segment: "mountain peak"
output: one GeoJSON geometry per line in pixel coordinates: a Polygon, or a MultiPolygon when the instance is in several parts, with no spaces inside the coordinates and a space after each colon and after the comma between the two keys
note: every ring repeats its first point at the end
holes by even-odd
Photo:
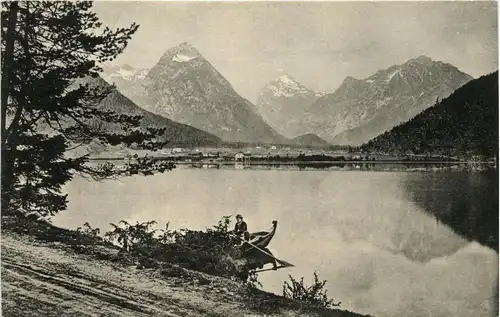
{"type": "Polygon", "coordinates": [[[139,68],[135,68],[128,64],[123,64],[121,65],[110,63],[103,66],[103,70],[100,75],[108,82],[116,83],[118,81],[127,81],[127,82],[144,79],[148,71],[147,69],[139,68]]]}
{"type": "Polygon", "coordinates": [[[423,55],[422,55],[415,58],[409,60],[404,64],[411,64],[415,62],[419,64],[427,65],[432,63],[434,62],[430,57],[423,55]]]}
{"type": "Polygon", "coordinates": [[[261,95],[271,92],[275,97],[290,97],[296,95],[310,94],[314,94],[314,92],[308,89],[296,80],[293,76],[288,73],[284,73],[278,77],[267,84],[264,89],[261,93],[261,95]]]}
{"type": "Polygon", "coordinates": [[[293,76],[288,73],[285,73],[278,77],[279,82],[280,81],[286,83],[294,82],[297,83],[297,81],[293,76]]]}
{"type": "Polygon", "coordinates": [[[144,104],[146,108],[159,115],[166,116],[171,119],[212,133],[226,141],[282,143],[286,140],[267,124],[258,113],[254,105],[239,95],[223,75],[189,43],[183,42],[177,46],[169,49],[165,53],[148,74],[144,89],[144,104]]]}
{"type": "Polygon", "coordinates": [[[415,60],[423,62],[432,62],[432,59],[429,57],[425,55],[420,55],[422,56],[417,57],[415,60]]]}
{"type": "Polygon", "coordinates": [[[297,123],[303,115],[306,108],[318,99],[322,94],[309,89],[297,81],[293,76],[288,73],[283,73],[271,81],[263,88],[258,97],[256,106],[265,120],[267,122],[280,133],[287,137],[292,138],[303,132],[297,130],[297,123]]]}
{"type": "Polygon", "coordinates": [[[347,76],[344,80],[344,81],[349,82],[354,82],[359,80],[351,76],[347,76]]]}
{"type": "Polygon", "coordinates": [[[294,77],[287,73],[285,73],[277,78],[275,81],[275,82],[284,86],[289,89],[292,89],[301,90],[302,86],[294,77]]]}
{"type": "Polygon", "coordinates": [[[422,55],[409,60],[400,65],[394,65],[378,71],[374,74],[362,80],[357,80],[352,77],[347,77],[337,90],[333,93],[321,98],[309,107],[308,121],[303,120],[307,129],[335,144],[348,144],[353,145],[360,144],[393,127],[413,117],[423,110],[435,104],[436,98],[444,98],[470,80],[470,76],[460,71],[455,67],[445,63],[434,61],[429,57],[422,55]],[[335,121],[335,125],[330,124],[335,121]]]}
{"type": "Polygon", "coordinates": [[[193,48],[193,46],[189,43],[185,41],[185,42],[180,43],[178,46],[178,47],[182,47],[193,48]]]}
{"type": "Polygon", "coordinates": [[[179,49],[179,51],[186,52],[197,52],[195,53],[200,54],[199,52],[194,46],[187,42],[183,42],[176,47],[177,48],[179,49]]]}
{"type": "Polygon", "coordinates": [[[428,108],[404,123],[386,131],[365,144],[363,148],[370,151],[393,152],[397,149],[403,153],[412,152],[416,154],[424,152],[421,146],[421,142],[425,138],[426,143],[425,152],[450,156],[461,156],[478,155],[488,158],[496,156],[498,152],[498,126],[492,118],[498,118],[498,72],[471,81],[459,88],[448,97],[443,99],[439,104],[428,108]],[[481,103],[480,112],[472,106],[481,103]],[[441,124],[429,124],[429,122],[437,122],[437,117],[441,124]],[[461,129],[456,129],[457,125],[461,129]]]}
{"type": "Polygon", "coordinates": [[[162,58],[166,58],[175,62],[187,62],[197,58],[202,57],[201,53],[193,46],[187,42],[183,42],[177,46],[171,48],[166,51],[162,58]]]}

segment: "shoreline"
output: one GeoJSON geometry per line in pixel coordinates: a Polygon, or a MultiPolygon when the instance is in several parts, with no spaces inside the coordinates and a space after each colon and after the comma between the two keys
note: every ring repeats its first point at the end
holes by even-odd
{"type": "MultiPolygon", "coordinates": [[[[493,161],[433,161],[431,160],[427,161],[409,160],[411,161],[399,160],[377,160],[373,161],[367,160],[336,160],[314,161],[268,161],[264,160],[260,161],[255,160],[253,161],[227,161],[205,160],[196,160],[192,161],[184,160],[172,160],[171,158],[161,157],[150,157],[151,159],[168,161],[179,165],[198,164],[207,164],[232,165],[236,164],[247,165],[290,165],[313,164],[389,164],[424,164],[428,165],[435,164],[445,164],[450,165],[455,164],[464,165],[483,164],[494,165],[497,163],[493,161]]],[[[88,161],[125,161],[129,159],[126,157],[91,157],[88,161]]]]}
{"type": "Polygon", "coordinates": [[[244,284],[231,279],[182,268],[174,264],[165,262],[158,268],[147,268],[140,265],[135,258],[119,252],[117,247],[89,242],[88,237],[80,241],[73,230],[63,229],[41,221],[8,217],[2,217],[2,260],[3,314],[11,316],[39,316],[56,317],[65,315],[76,316],[193,316],[311,316],[358,317],[367,316],[343,310],[313,307],[259,289],[251,288],[244,284]]]}

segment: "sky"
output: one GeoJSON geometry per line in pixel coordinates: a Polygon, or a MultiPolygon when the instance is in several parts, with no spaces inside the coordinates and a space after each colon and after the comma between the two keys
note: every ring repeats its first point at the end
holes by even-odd
{"type": "Polygon", "coordinates": [[[94,9],[104,24],[113,27],[123,27],[135,22],[141,25],[125,50],[113,63],[126,64],[139,68],[152,68],[168,48],[187,42],[199,50],[205,58],[225,76],[239,94],[253,102],[266,84],[284,73],[288,73],[310,89],[332,93],[348,75],[359,79],[368,77],[377,71],[422,55],[451,64],[475,78],[498,69],[498,37],[497,8],[495,2],[424,2],[418,1],[396,2],[383,1],[361,2],[260,2],[202,2],[194,1],[176,2],[158,1],[154,2],[96,1],[94,9]]]}

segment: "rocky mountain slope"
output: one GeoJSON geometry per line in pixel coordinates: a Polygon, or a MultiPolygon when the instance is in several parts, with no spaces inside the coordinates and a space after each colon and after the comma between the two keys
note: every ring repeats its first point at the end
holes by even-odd
{"type": "Polygon", "coordinates": [[[448,155],[458,155],[462,156],[479,155],[489,158],[498,155],[498,72],[481,77],[466,84],[451,95],[434,106],[427,109],[412,119],[373,139],[362,147],[366,150],[372,151],[395,152],[432,153],[448,155]]]}
{"type": "Polygon", "coordinates": [[[116,81],[117,88],[145,109],[178,122],[189,125],[216,135],[225,141],[238,142],[287,143],[286,139],[267,124],[262,118],[253,104],[239,95],[225,78],[203,57],[197,49],[187,43],[183,43],[178,46],[167,50],[158,62],[147,74],[144,78],[139,78],[143,75],[133,77],[141,80],[120,80],[116,81]]]}
{"type": "Polygon", "coordinates": [[[140,68],[137,69],[127,64],[121,65],[108,64],[103,66],[103,71],[100,76],[107,82],[111,84],[115,84],[119,91],[137,104],[144,94],[144,90],[145,78],[150,69],[140,68]]]}
{"type": "Polygon", "coordinates": [[[319,99],[309,107],[300,123],[301,128],[305,132],[312,132],[334,144],[343,144],[358,145],[399,124],[406,121],[434,104],[436,100],[449,96],[452,92],[472,79],[469,75],[462,72],[455,67],[446,63],[435,61],[424,55],[410,60],[401,65],[396,65],[380,71],[369,77],[361,80],[348,76],[336,91],[319,99]]]}
{"type": "MultiPolygon", "coordinates": [[[[176,122],[161,116],[152,113],[138,106],[128,98],[121,94],[117,89],[113,89],[110,94],[103,99],[100,105],[98,105],[101,109],[110,110],[118,114],[135,115],[143,116],[141,123],[142,128],[152,127],[155,128],[165,128],[165,133],[160,137],[169,142],[168,145],[190,146],[203,145],[214,145],[222,143],[220,139],[214,135],[196,128],[176,122]]],[[[95,87],[100,86],[105,86],[109,85],[106,81],[99,77],[97,78],[90,78],[86,79],[87,83],[95,87]]],[[[120,127],[116,127],[103,123],[110,131],[116,132],[120,130],[120,127]]]]}
{"type": "Polygon", "coordinates": [[[306,108],[324,94],[312,91],[301,84],[290,75],[285,74],[267,84],[262,90],[257,99],[256,106],[266,122],[270,124],[278,132],[289,138],[294,138],[302,132],[298,127],[298,123],[304,115],[306,108]]]}

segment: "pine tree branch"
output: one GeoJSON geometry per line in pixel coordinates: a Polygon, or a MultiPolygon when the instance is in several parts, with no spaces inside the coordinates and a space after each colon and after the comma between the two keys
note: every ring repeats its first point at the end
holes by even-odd
{"type": "Polygon", "coordinates": [[[102,103],[112,90],[98,80],[95,86],[87,84],[73,90],[74,85],[91,77],[96,77],[99,69],[96,62],[114,59],[125,47],[138,26],[133,23],[129,28],[103,29],[96,14],[90,11],[91,2],[25,2],[2,3],[2,50],[2,131],[2,135],[12,146],[2,148],[2,165],[2,194],[9,193],[6,206],[14,208],[35,209],[47,214],[53,214],[66,208],[66,195],[61,195],[61,186],[78,174],[85,178],[102,179],[141,174],[146,175],[169,170],[174,167],[172,163],[156,161],[146,158],[120,166],[100,163],[97,167],[87,164],[89,152],[78,158],[65,158],[65,153],[97,138],[109,144],[136,144],[155,150],[161,143],[156,140],[162,129],[145,128],[142,132],[142,117],[121,114],[105,110],[109,101],[102,103]],[[45,134],[38,129],[45,126],[53,131],[45,134]],[[75,141],[80,144],[71,144],[67,141],[75,141]],[[11,15],[17,18],[8,20],[11,15]],[[18,11],[12,9],[17,6],[18,11]]]}

